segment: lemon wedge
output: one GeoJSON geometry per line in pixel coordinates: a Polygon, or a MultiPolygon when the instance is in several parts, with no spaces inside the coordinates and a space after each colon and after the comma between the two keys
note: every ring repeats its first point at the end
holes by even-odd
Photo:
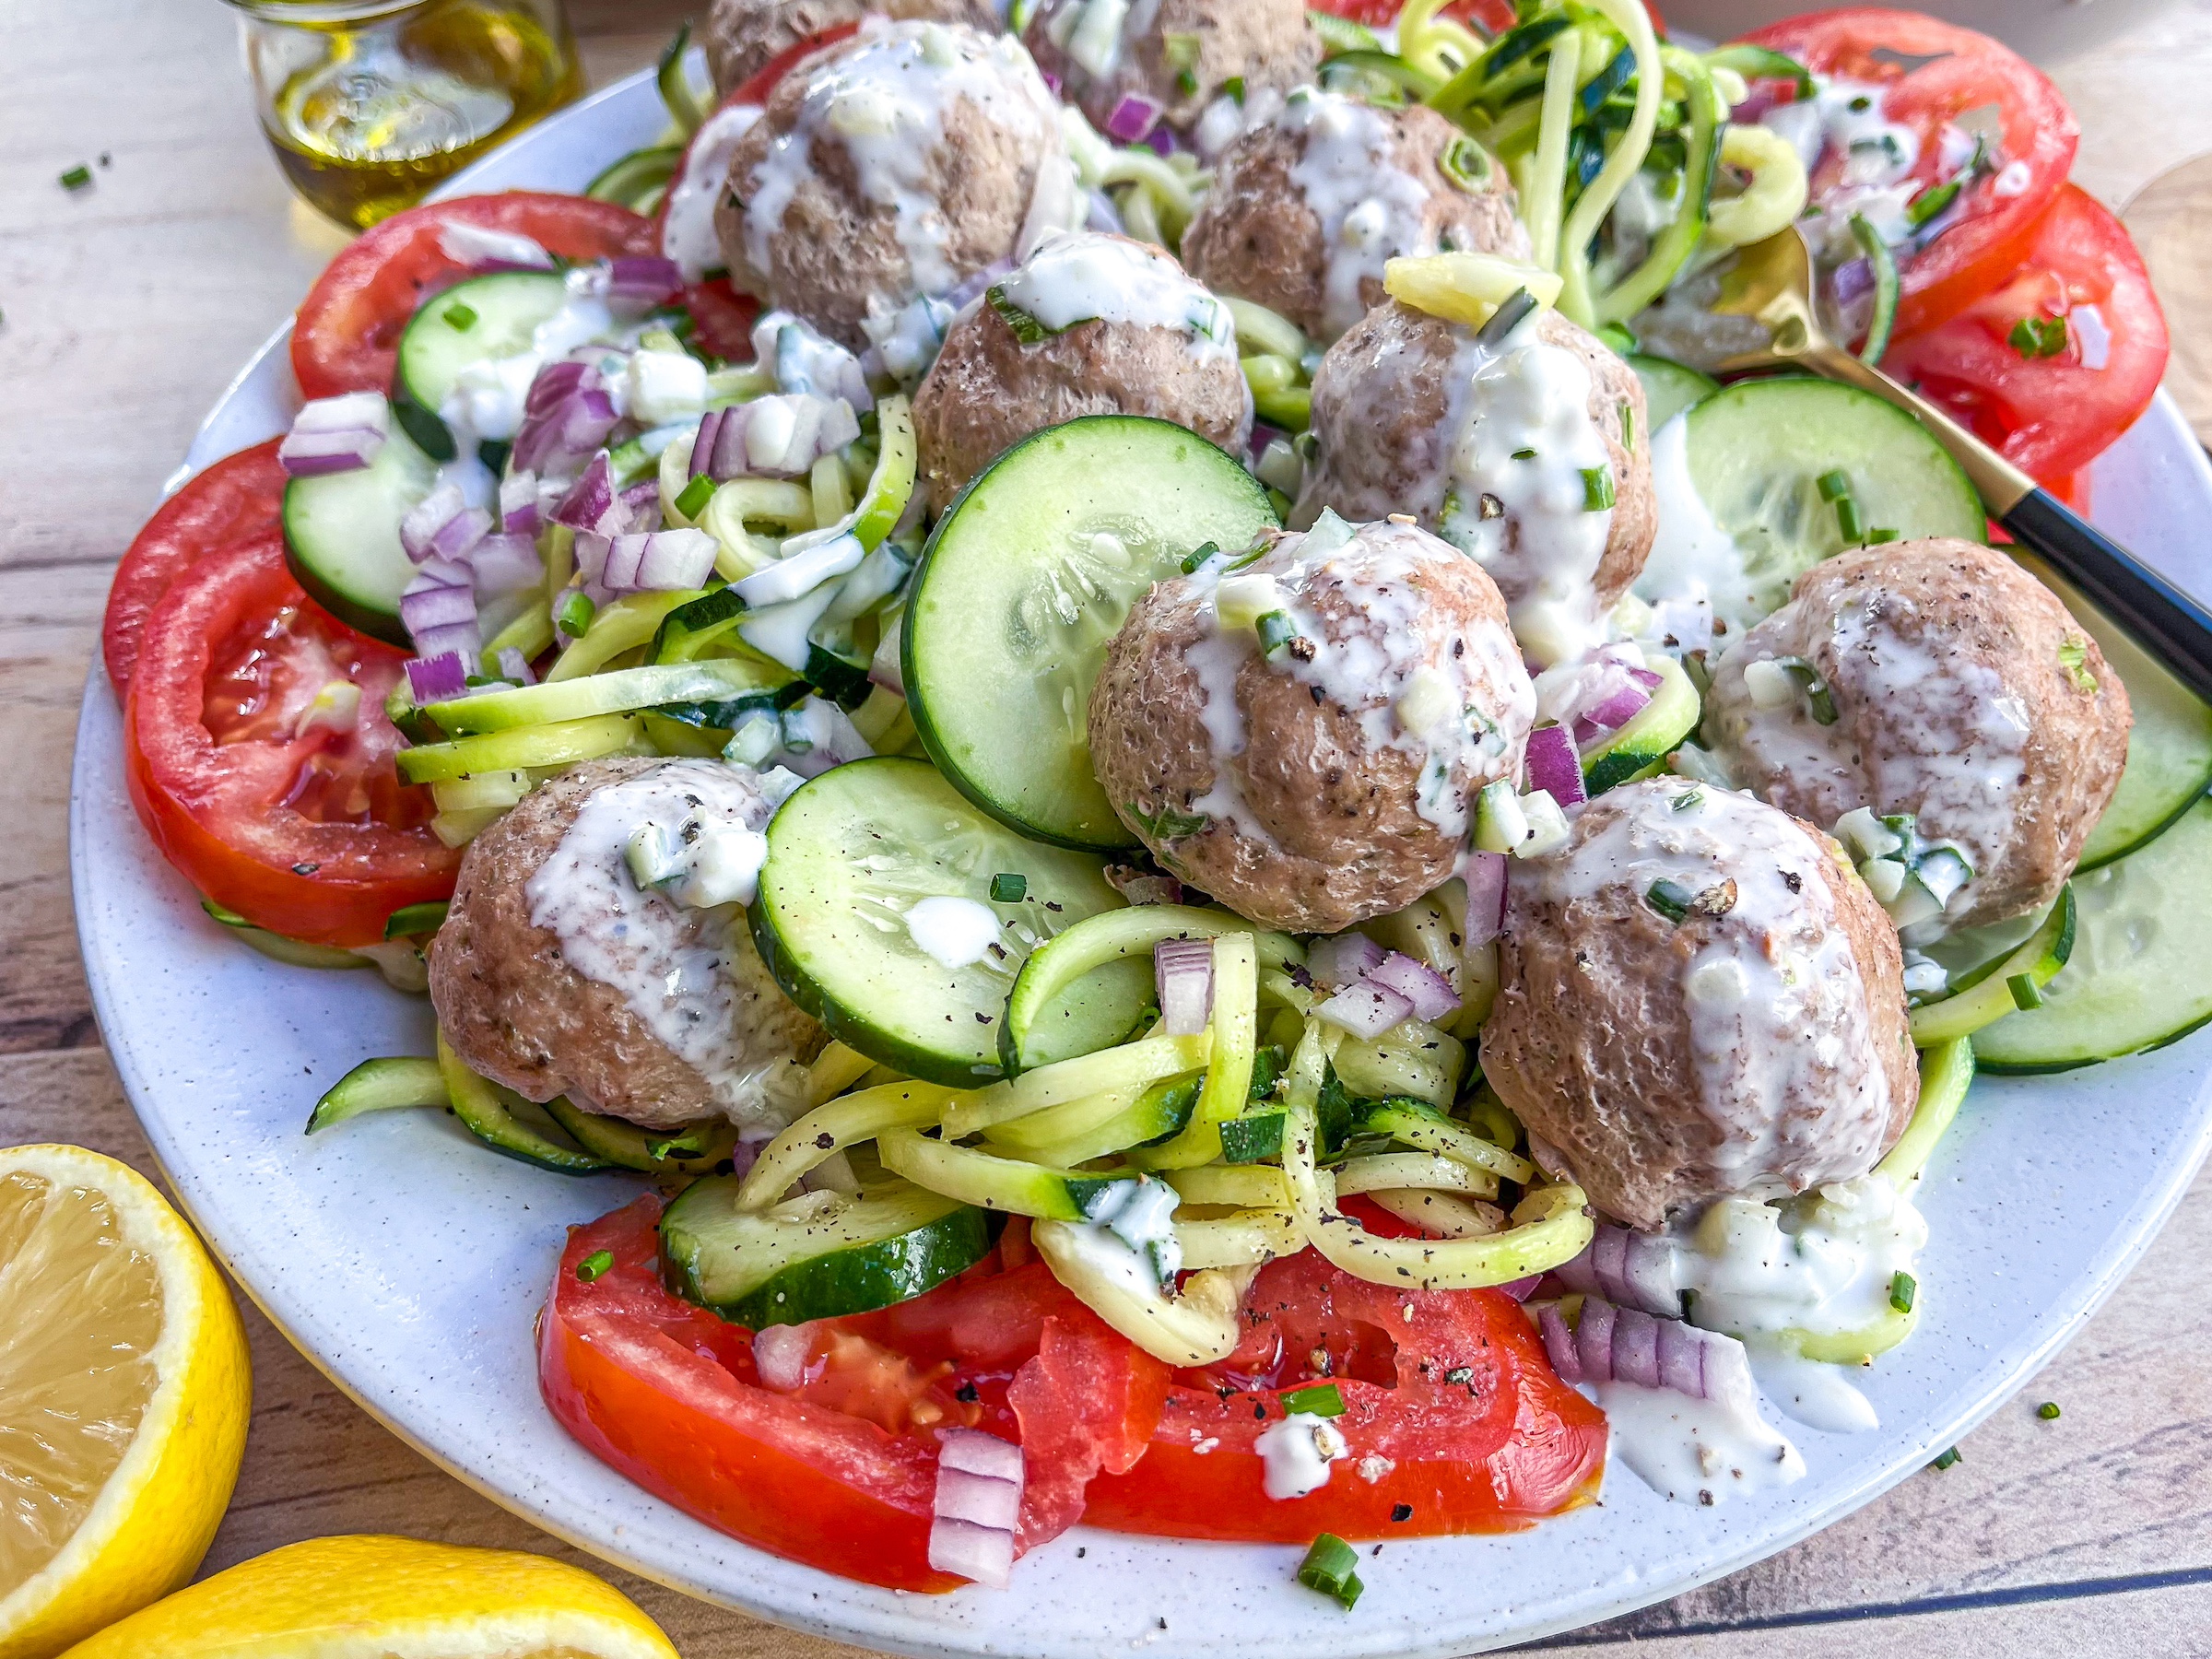
{"type": "Polygon", "coordinates": [[[212,1576],[142,1611],[70,1650],[65,1659],[678,1659],[677,1651],[654,1623],[623,1594],[589,1572],[536,1555],[434,1545],[399,1537],[366,1535],[323,1538],[285,1547],[212,1576]]]}
{"type": "Polygon", "coordinates": [[[42,1659],[184,1583],[204,1556],[227,1505],[240,1466],[250,1408],[250,1364],[242,1328],[219,1274],[188,1227],[149,1182],[122,1163],[79,1147],[39,1144],[0,1150],[0,1477],[9,1499],[0,1509],[0,1659],[42,1659]]]}

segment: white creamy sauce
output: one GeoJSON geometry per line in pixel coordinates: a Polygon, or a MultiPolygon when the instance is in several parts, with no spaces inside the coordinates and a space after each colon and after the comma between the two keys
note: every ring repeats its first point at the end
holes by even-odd
{"type": "Polygon", "coordinates": [[[1789,818],[1730,791],[1685,784],[1613,797],[1619,809],[1557,853],[1518,862],[1509,887],[1509,928],[1515,895],[1529,890],[1559,906],[1631,893],[1640,901],[1664,878],[1694,898],[1735,892],[1707,943],[1678,965],[1700,1105],[1721,1136],[1709,1154],[1728,1189],[1760,1197],[1787,1194],[1818,1181],[1853,1177],[1870,1168],[1879,1153],[1891,1108],[1887,1074],[1875,1054],[1866,990],[1834,909],[1829,853],[1789,818]]]}
{"type": "MultiPolygon", "coordinates": [[[[1822,193],[1820,206],[1804,221],[1816,248],[1833,261],[1856,256],[1849,224],[1853,215],[1864,217],[1888,244],[1898,246],[1912,241],[1919,232],[1907,216],[1907,206],[1922,187],[1912,177],[1922,146],[1913,129],[1888,120],[1885,109],[1886,89],[1879,85],[1816,76],[1818,133],[1823,147],[1841,157],[1840,182],[1822,193]]],[[[1789,125],[1805,117],[1785,118],[1779,129],[1804,151],[1804,140],[1789,125]]],[[[1765,124],[1775,125],[1779,111],[1770,112],[1765,124]]]]}
{"type": "Polygon", "coordinates": [[[1446,425],[1453,434],[1439,534],[1474,556],[1494,578],[1508,603],[1514,633],[1528,653],[1546,665],[1580,655],[1604,637],[1593,582],[1604,555],[1613,518],[1611,509],[1590,510],[1588,473],[1609,466],[1607,444],[1590,415],[1591,377],[1573,352],[1535,339],[1525,324],[1493,353],[1467,333],[1446,376],[1453,401],[1446,425]]]}
{"type": "Polygon", "coordinates": [[[865,25],[853,47],[811,71],[794,128],[777,138],[752,173],[744,219],[747,260],[759,271],[771,269],[771,253],[793,197],[816,167],[812,150],[818,142],[845,149],[863,198],[891,212],[895,235],[920,294],[937,297],[954,288],[964,274],[950,264],[945,249],[949,229],[942,205],[932,192],[932,163],[944,139],[946,112],[956,100],[964,100],[1041,158],[1063,149],[1057,107],[1024,48],[1010,35],[980,41],[930,21],[865,25]]]}
{"type": "Polygon", "coordinates": [[[1235,328],[1227,305],[1189,276],[1163,252],[1117,237],[1077,230],[1054,235],[999,285],[1006,300],[1055,334],[1091,319],[1124,325],[1158,327],[1184,333],[1198,360],[1236,361],[1235,328]]]}
{"type": "Polygon", "coordinates": [[[1706,600],[1713,615],[1732,633],[1748,628],[1765,614],[1736,541],[1714,518],[1698,489],[1688,464],[1688,429],[1686,410],[1665,422],[1652,439],[1652,478],[1656,498],[1657,522],[1653,546],[1633,591],[1650,602],[1706,600]]]}
{"type": "Polygon", "coordinates": [[[1321,223],[1325,261],[1324,341],[1336,339],[1370,310],[1361,288],[1368,279],[1381,280],[1388,258],[1436,252],[1425,224],[1430,197],[1426,186],[1394,164],[1394,125],[1382,112],[1342,94],[1301,88],[1291,95],[1275,124],[1283,131],[1302,135],[1301,153],[1289,176],[1321,223]]]}
{"type": "Polygon", "coordinates": [[[1869,1174],[1821,1185],[1818,1192],[1779,1207],[1742,1196],[1717,1200],[1677,1241],[1675,1266],[1677,1285],[1696,1292],[1690,1303],[1691,1323],[1742,1338],[1753,1351],[1789,1351],[1798,1332],[1831,1335],[1864,1330],[1890,1318],[1893,1279],[1898,1273],[1911,1273],[1928,1236],[1925,1221],[1907,1196],[1883,1175],[1869,1174]]]}
{"type": "Polygon", "coordinates": [[[529,348],[508,356],[478,359],[461,370],[438,413],[454,431],[459,447],[473,450],[476,440],[511,441],[520,428],[529,386],[542,367],[578,347],[597,342],[626,348],[641,331],[635,326],[618,323],[603,300],[588,291],[589,279],[596,274],[589,268],[577,268],[568,276],[568,297],[561,308],[535,327],[529,348]]]}
{"type": "Polygon", "coordinates": [[[917,901],[906,914],[905,923],[909,935],[918,948],[948,970],[963,969],[980,960],[1001,937],[1001,924],[995,912],[979,901],[957,896],[932,896],[917,901]]]}
{"type": "MultiPolygon", "coordinates": [[[[759,998],[739,998],[736,974],[754,953],[741,909],[733,903],[705,909],[687,907],[661,891],[641,887],[630,871],[627,850],[642,825],[656,824],[678,832],[683,825],[716,819],[737,830],[761,831],[780,803],[782,782],[721,761],[682,759],[596,790],[585,802],[558,845],[524,885],[531,922],[555,934],[568,965],[584,977],[613,988],[654,1038],[700,1073],[724,1112],[741,1127],[780,1126],[804,1107],[804,1070],[781,1048],[774,1022],[754,1015],[759,998]]],[[[755,959],[750,977],[766,980],[755,959]]]]}
{"type": "Polygon", "coordinates": [[[722,268],[726,262],[714,228],[714,210],[727,181],[731,160],[738,143],[762,115],[760,106],[737,105],[713,113],[699,129],[687,154],[683,172],[668,188],[663,217],[663,255],[677,264],[687,282],[697,283],[709,272],[722,268]]]}
{"type": "Polygon", "coordinates": [[[1103,1231],[1144,1262],[1155,1277],[1155,1287],[1164,1295],[1174,1283],[1182,1265],[1182,1251],[1172,1219],[1180,1200],[1177,1191],[1162,1180],[1142,1178],[1112,1183],[1090,1201],[1086,1228],[1103,1231]]]}
{"type": "Polygon", "coordinates": [[[1879,1418],[1864,1393],[1850,1382],[1843,1366],[1789,1356],[1760,1346],[1748,1348],[1750,1367],[1764,1397],[1785,1416],[1816,1430],[1830,1433],[1849,1434],[1872,1431],[1879,1427],[1879,1418]]]}
{"type": "Polygon", "coordinates": [[[1608,1419],[1612,1454],[1656,1491],[1673,1500],[1712,1507],[1735,1495],[1788,1486],[1806,1476],[1806,1465],[1795,1446],[1747,1406],[1699,1399],[1670,1390],[1609,1381],[1588,1389],[1608,1419]]]}
{"type": "Polygon", "coordinates": [[[1347,1456],[1348,1449],[1343,1436],[1329,1420],[1311,1413],[1295,1412],[1265,1430],[1255,1438],[1254,1446],[1263,1459],[1264,1491],[1269,1499],[1280,1501],[1302,1498],[1329,1484],[1333,1463],[1347,1456]]]}

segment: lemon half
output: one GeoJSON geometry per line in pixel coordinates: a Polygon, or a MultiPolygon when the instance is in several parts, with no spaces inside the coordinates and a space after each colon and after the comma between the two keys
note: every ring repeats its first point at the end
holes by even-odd
{"type": "Polygon", "coordinates": [[[250,1365],[242,1327],[218,1273],[188,1227],[149,1182],[122,1163],[79,1147],[39,1144],[0,1150],[0,1477],[8,1500],[0,1507],[0,1659],[41,1659],[168,1593],[188,1579],[213,1538],[236,1479],[251,1409],[250,1365]]]}
{"type": "Polygon", "coordinates": [[[629,1599],[592,1573],[531,1554],[433,1545],[398,1537],[369,1535],[318,1539],[285,1547],[206,1579],[72,1648],[65,1659],[679,1659],[677,1651],[653,1621],[629,1599]]]}

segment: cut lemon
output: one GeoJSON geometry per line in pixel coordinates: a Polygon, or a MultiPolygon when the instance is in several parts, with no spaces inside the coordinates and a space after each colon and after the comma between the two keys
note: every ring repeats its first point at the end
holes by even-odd
{"type": "Polygon", "coordinates": [[[321,1538],[282,1547],[196,1583],[71,1649],[66,1659],[678,1659],[677,1651],[654,1623],[627,1597],[589,1572],[536,1555],[433,1545],[396,1536],[321,1538]]]}
{"type": "Polygon", "coordinates": [[[250,1368],[242,1327],[218,1273],[188,1227],[147,1180],[118,1161],[78,1147],[40,1144],[0,1150],[0,1659],[41,1659],[167,1594],[189,1579],[214,1536],[237,1476],[250,1410],[250,1368]]]}

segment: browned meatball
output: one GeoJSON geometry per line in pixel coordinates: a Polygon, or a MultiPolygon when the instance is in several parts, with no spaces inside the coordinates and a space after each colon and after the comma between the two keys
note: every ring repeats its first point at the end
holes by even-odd
{"type": "Polygon", "coordinates": [[[1218,160],[1214,182],[1182,240],[1181,253],[1191,273],[1214,289],[1273,309],[1324,345],[1338,337],[1383,300],[1382,268],[1389,258],[1451,250],[1486,252],[1525,260],[1530,246],[1505,170],[1444,117],[1423,106],[1377,110],[1336,92],[1297,90],[1276,119],[1244,135],[1218,160]]]}
{"type": "Polygon", "coordinates": [[[749,770],[713,761],[617,759],[588,762],[539,787],[468,847],[449,915],[430,950],[430,994],[442,1032],[469,1067],[535,1101],[564,1094],[578,1107],[658,1129],[723,1116],[753,1133],[771,1134],[804,1109],[804,1061],[822,1046],[820,1030],[780,992],[752,946],[742,912],[734,904],[697,910],[637,886],[624,857],[629,835],[650,820],[673,830],[689,814],[702,811],[750,830],[764,829],[776,798],[749,770]]]}
{"type": "Polygon", "coordinates": [[[1314,76],[1323,51],[1301,0],[1136,0],[1124,6],[1116,0],[1042,0],[1022,36],[1042,71],[1055,76],[1093,124],[1104,131],[1124,97],[1145,98],[1161,108],[1170,125],[1187,130],[1230,82],[1241,79],[1246,98],[1265,91],[1282,95],[1314,76]]]}
{"type": "Polygon", "coordinates": [[[1746,795],[1670,777],[1602,793],[1574,817],[1567,841],[1548,854],[1512,861],[1500,951],[1501,990],[1480,1040],[1483,1074],[1558,1166],[1606,1214],[1637,1229],[1659,1228],[1670,1213],[1733,1194],[1770,1198],[1865,1174],[1901,1133],[1917,1101],[1917,1063],[1909,1032],[1900,947],[1888,919],[1835,843],[1820,831],[1746,795]]]}
{"type": "Polygon", "coordinates": [[[1763,799],[1824,826],[1860,807],[1878,817],[1912,815],[1923,841],[1955,843],[1974,875],[1913,937],[2023,914],[2047,906],[2072,872],[2124,770],[2132,717],[2126,690],[2090,639],[2051,592],[2003,554],[1966,541],[1937,538],[1855,550],[1818,563],[1796,579],[1791,601],[1744,635],[1716,665],[1706,728],[1728,769],[1763,799]],[[1811,697],[1775,660],[1802,661],[1824,683],[1825,698],[1811,697]]]}
{"type": "Polygon", "coordinates": [[[869,16],[960,23],[990,34],[1001,27],[997,12],[988,0],[713,0],[701,37],[716,87],[725,95],[748,81],[777,56],[815,35],[859,22],[869,16]]]}
{"type": "Polygon", "coordinates": [[[1055,104],[1018,41],[955,25],[904,22],[867,25],[860,35],[819,53],[777,85],[759,121],[738,140],[714,223],[734,282],[858,352],[891,336],[914,301],[941,298],[986,267],[1014,257],[1033,213],[1054,228],[1067,225],[1078,203],[1055,104]]]}
{"type": "Polygon", "coordinates": [[[1122,818],[1166,867],[1253,921],[1290,931],[1330,933],[1399,909],[1448,879],[1466,837],[1470,799],[1485,783],[1518,774],[1535,701],[1495,586],[1475,563],[1407,522],[1351,527],[1329,517],[1306,535],[1286,534],[1255,564],[1225,575],[1219,559],[1191,576],[1156,585],[1135,606],[1110,646],[1088,708],[1088,736],[1097,775],[1122,818]],[[1298,636],[1264,655],[1250,614],[1283,612],[1298,636]]]}
{"type": "Polygon", "coordinates": [[[1010,445],[1031,433],[1083,416],[1121,413],[1149,416],[1174,422],[1239,453],[1250,431],[1251,402],[1227,309],[1162,252],[1122,237],[1078,231],[1052,240],[954,326],[912,406],[923,475],[934,510],[942,512],[965,484],[1010,445]],[[1015,327],[1021,317],[1038,324],[1026,343],[1015,327]]]}
{"type": "Polygon", "coordinates": [[[1306,524],[1325,507],[1353,519],[1406,512],[1478,559],[1499,583],[1524,648],[1546,665],[1577,656],[1602,636],[1599,625],[1641,569],[1657,528],[1643,393],[1632,369],[1593,336],[1553,311],[1541,311],[1492,347],[1478,343],[1476,331],[1389,300],[1330,347],[1313,381],[1312,429],[1319,446],[1292,519],[1306,524]],[[1599,506],[1609,485],[1612,505],[1599,506]]]}

